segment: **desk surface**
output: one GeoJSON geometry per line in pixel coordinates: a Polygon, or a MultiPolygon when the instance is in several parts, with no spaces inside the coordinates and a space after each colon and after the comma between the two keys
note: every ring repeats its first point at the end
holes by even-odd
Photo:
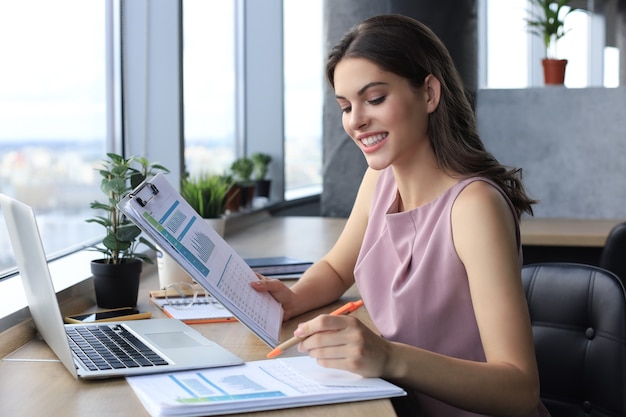
{"type": "MultiPolygon", "coordinates": [[[[96,416],[149,416],[123,378],[93,381],[76,381],[57,360],[48,347],[40,339],[35,339],[0,361],[0,416],[20,415],[25,417],[44,415],[71,417],[96,416]]],[[[227,236],[227,240],[243,257],[275,256],[284,255],[315,260],[322,256],[337,239],[345,220],[303,217],[299,218],[271,218],[256,223],[242,231],[227,236]]],[[[193,325],[197,330],[247,361],[264,359],[270,348],[242,325],[236,322],[193,325]]],[[[304,417],[324,417],[331,415],[362,417],[369,416],[390,416],[395,415],[389,399],[362,402],[299,408],[298,415],[304,417]]],[[[145,268],[141,284],[138,305],[142,311],[151,311],[154,317],[163,317],[162,312],[148,300],[148,291],[158,287],[156,270],[154,266],[145,268]]],[[[283,327],[282,339],[288,338],[300,321],[313,317],[318,312],[313,312],[286,323],[283,327]]],[[[290,416],[295,411],[287,409],[254,413],[237,414],[237,416],[267,417],[272,416],[290,416]]],[[[329,312],[345,301],[358,298],[357,290],[351,289],[339,303],[322,308],[319,312],[329,312]]],[[[364,308],[354,314],[367,323],[371,323],[364,308]]]]}

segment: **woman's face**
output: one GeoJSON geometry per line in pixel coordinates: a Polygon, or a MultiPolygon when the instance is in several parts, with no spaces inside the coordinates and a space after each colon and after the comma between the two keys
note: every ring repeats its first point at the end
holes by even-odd
{"type": "Polygon", "coordinates": [[[428,89],[423,87],[417,90],[411,87],[408,80],[393,73],[381,70],[377,65],[364,58],[345,58],[337,64],[334,74],[335,95],[342,112],[342,122],[345,130],[363,152],[370,167],[374,169],[382,169],[392,165],[409,164],[416,160],[412,158],[422,149],[429,146],[427,135],[427,125],[429,110],[428,89]]]}

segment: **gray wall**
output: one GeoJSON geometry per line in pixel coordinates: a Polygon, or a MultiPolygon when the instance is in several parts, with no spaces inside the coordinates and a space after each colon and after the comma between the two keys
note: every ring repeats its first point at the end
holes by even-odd
{"type": "Polygon", "coordinates": [[[626,88],[609,89],[601,88],[569,89],[562,87],[511,90],[480,90],[477,96],[477,116],[480,134],[486,146],[502,163],[522,168],[527,189],[532,196],[541,202],[535,206],[535,217],[544,218],[607,219],[626,219],[626,88]]]}
{"type": "MultiPolygon", "coordinates": [[[[420,0],[325,0],[325,26],[326,52],[353,26],[368,17],[380,14],[399,13],[414,17],[426,24],[441,38],[449,50],[470,94],[475,93],[477,78],[477,41],[476,0],[438,0],[433,8],[434,1],[420,0]]],[[[323,119],[323,192],[321,198],[321,214],[325,216],[347,217],[352,207],[366,165],[364,157],[344,131],[341,124],[341,114],[331,89],[325,84],[323,119]]]]}

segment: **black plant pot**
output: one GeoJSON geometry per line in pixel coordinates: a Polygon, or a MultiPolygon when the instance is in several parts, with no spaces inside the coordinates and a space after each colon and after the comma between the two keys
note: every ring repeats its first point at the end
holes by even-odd
{"type": "Polygon", "coordinates": [[[142,262],[140,259],[134,259],[126,260],[119,264],[108,264],[102,259],[91,261],[91,270],[93,277],[97,305],[102,308],[109,308],[134,307],[137,303],[142,262]]]}
{"type": "Polygon", "coordinates": [[[259,180],[256,180],[256,196],[259,197],[264,197],[269,199],[270,193],[270,191],[271,181],[267,179],[263,179],[259,180]]]}
{"type": "Polygon", "coordinates": [[[244,209],[251,207],[255,193],[255,186],[254,182],[253,184],[242,184],[241,186],[240,203],[240,207],[244,209]]]}

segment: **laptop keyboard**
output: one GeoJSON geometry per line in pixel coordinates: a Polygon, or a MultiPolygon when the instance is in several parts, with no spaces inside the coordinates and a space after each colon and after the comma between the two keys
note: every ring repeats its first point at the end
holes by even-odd
{"type": "Polygon", "coordinates": [[[142,342],[124,327],[119,325],[94,325],[66,328],[70,346],[73,351],[89,370],[100,370],[160,366],[169,363],[142,342]]]}

